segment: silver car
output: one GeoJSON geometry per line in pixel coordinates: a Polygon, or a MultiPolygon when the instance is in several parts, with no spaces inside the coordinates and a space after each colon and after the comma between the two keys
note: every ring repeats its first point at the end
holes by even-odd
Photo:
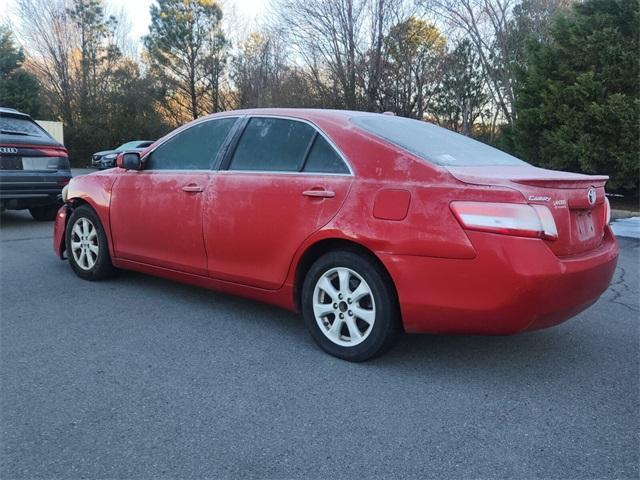
{"type": "Polygon", "coordinates": [[[115,167],[115,162],[117,154],[124,151],[142,151],[154,143],[154,141],[142,140],[138,140],[136,141],[131,141],[123,144],[113,150],[101,151],[93,154],[91,163],[93,167],[101,170],[115,167]]]}

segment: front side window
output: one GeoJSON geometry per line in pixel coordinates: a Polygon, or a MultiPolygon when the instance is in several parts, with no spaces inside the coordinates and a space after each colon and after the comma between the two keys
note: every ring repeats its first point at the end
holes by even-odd
{"type": "Polygon", "coordinates": [[[399,117],[379,115],[363,115],[354,117],[350,120],[359,127],[404,149],[434,164],[444,166],[477,166],[526,165],[526,163],[504,152],[478,141],[426,122],[399,117]]]}
{"type": "Polygon", "coordinates": [[[203,122],[195,125],[177,134],[158,147],[155,151],[151,153],[146,162],[145,170],[206,170],[210,169],[228,134],[236,121],[236,118],[222,118],[203,122]]]}
{"type": "Polygon", "coordinates": [[[229,170],[262,171],[283,171],[296,172],[301,170],[310,142],[315,134],[314,128],[305,123],[289,119],[255,117],[250,119],[239,141],[229,166],[229,170]]]}

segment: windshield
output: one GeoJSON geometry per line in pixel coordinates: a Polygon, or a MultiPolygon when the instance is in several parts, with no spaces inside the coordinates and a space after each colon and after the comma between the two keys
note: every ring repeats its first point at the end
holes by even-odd
{"type": "Polygon", "coordinates": [[[122,151],[140,148],[146,146],[148,146],[144,144],[147,142],[133,141],[132,141],[121,145],[114,150],[120,152],[122,151]]]}
{"type": "Polygon", "coordinates": [[[432,163],[443,166],[488,166],[511,165],[526,165],[526,163],[504,152],[480,142],[427,122],[392,116],[378,115],[363,115],[351,118],[352,122],[361,128],[394,144],[432,163]]]}

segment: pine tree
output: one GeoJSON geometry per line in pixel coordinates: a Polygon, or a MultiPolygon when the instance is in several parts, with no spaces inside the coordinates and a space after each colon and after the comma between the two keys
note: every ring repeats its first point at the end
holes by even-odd
{"type": "Polygon", "coordinates": [[[14,108],[37,117],[40,112],[40,101],[39,97],[40,85],[36,77],[21,67],[25,59],[23,51],[15,45],[12,32],[6,27],[0,26],[0,106],[14,108]]]}
{"type": "Polygon", "coordinates": [[[552,41],[547,45],[532,45],[523,79],[518,90],[517,104],[519,115],[513,131],[513,149],[517,155],[535,164],[549,168],[611,175],[610,189],[637,195],[640,172],[640,151],[639,130],[640,108],[640,53],[638,38],[640,21],[638,1],[634,0],[589,0],[575,4],[570,14],[559,15],[552,28],[552,41]]]}

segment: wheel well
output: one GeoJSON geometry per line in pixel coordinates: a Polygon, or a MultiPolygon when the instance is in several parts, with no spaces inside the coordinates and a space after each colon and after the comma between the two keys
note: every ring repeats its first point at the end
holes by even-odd
{"type": "Polygon", "coordinates": [[[390,283],[397,297],[397,292],[391,276],[385,266],[380,260],[372,251],[358,243],[349,240],[341,239],[324,239],[310,246],[304,253],[298,262],[294,284],[294,304],[296,309],[300,311],[301,303],[301,292],[305,277],[307,273],[315,261],[323,255],[331,251],[342,250],[350,251],[361,255],[380,266],[387,276],[390,283]]]}
{"type": "Polygon", "coordinates": [[[90,208],[97,216],[97,213],[91,204],[85,200],[81,198],[73,198],[68,200],[67,204],[69,213],[67,214],[65,222],[65,231],[72,212],[77,208],[81,206],[86,206],[90,208]]]}
{"type": "Polygon", "coordinates": [[[69,199],[68,203],[70,203],[74,208],[82,205],[86,205],[92,208],[93,210],[93,207],[91,207],[90,203],[85,200],[81,198],[71,198],[73,199],[69,199]]]}

